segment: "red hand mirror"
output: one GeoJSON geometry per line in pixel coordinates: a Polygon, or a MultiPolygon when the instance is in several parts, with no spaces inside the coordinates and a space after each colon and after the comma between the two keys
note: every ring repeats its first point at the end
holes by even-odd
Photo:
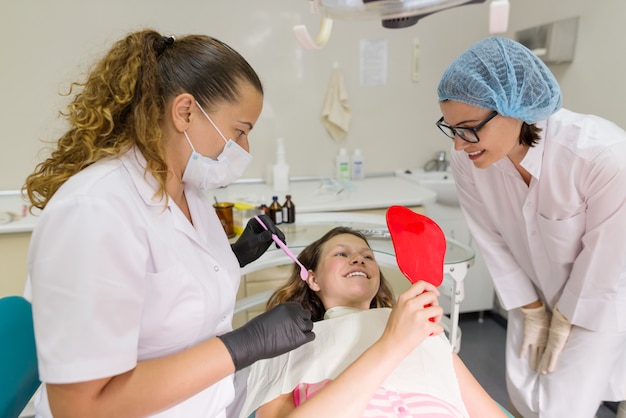
{"type": "Polygon", "coordinates": [[[399,269],[412,284],[421,279],[437,286],[443,282],[444,259],[446,248],[445,236],[439,225],[429,218],[402,206],[391,206],[386,213],[386,221],[392,240],[399,269]]]}

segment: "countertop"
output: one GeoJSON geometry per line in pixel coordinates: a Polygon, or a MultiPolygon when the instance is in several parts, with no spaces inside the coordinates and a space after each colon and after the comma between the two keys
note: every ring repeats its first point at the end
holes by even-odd
{"type": "Polygon", "coordinates": [[[0,234],[30,232],[33,230],[38,218],[28,212],[28,202],[23,199],[19,190],[8,190],[6,191],[0,191],[0,234]]]}
{"type": "MultiPolygon", "coordinates": [[[[258,180],[237,182],[231,185],[207,193],[208,198],[223,201],[241,201],[257,205],[264,203],[269,206],[274,195],[278,196],[279,203],[283,204],[286,194],[291,194],[298,213],[330,212],[385,208],[392,205],[417,206],[436,201],[436,193],[404,178],[391,174],[367,178],[361,180],[349,182],[342,186],[329,179],[317,179],[291,180],[288,191],[275,192],[272,186],[258,180]]],[[[20,192],[16,191],[0,191],[0,234],[32,232],[37,222],[38,217],[27,212],[27,203],[22,198],[20,192]]]]}
{"type": "Polygon", "coordinates": [[[391,174],[386,176],[376,177],[367,177],[361,180],[349,182],[343,186],[326,179],[295,181],[290,182],[288,191],[275,192],[270,184],[262,183],[236,183],[220,189],[207,193],[212,200],[214,195],[219,201],[228,201],[232,202],[241,201],[251,203],[257,206],[263,203],[269,206],[272,200],[272,196],[277,196],[280,204],[284,203],[286,194],[291,194],[292,200],[296,207],[296,213],[328,212],[386,208],[392,205],[415,206],[436,201],[436,193],[409,180],[391,174]]]}

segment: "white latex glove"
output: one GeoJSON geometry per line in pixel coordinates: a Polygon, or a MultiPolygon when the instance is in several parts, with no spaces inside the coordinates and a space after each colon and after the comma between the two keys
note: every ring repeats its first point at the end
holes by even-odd
{"type": "Polygon", "coordinates": [[[566,343],[572,328],[571,323],[555,308],[553,313],[549,331],[548,342],[537,371],[544,375],[555,370],[556,363],[566,343]]]}
{"type": "Polygon", "coordinates": [[[520,308],[524,316],[524,335],[520,354],[520,358],[525,358],[529,353],[529,364],[531,369],[537,371],[541,359],[547,344],[550,321],[550,317],[543,304],[540,308],[520,308]]]}

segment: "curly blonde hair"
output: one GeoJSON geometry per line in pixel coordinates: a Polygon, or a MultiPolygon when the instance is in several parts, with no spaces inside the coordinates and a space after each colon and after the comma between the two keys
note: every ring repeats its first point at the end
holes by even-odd
{"type": "MultiPolygon", "coordinates": [[[[303,307],[311,313],[311,317],[313,321],[319,321],[323,319],[326,310],[321,300],[318,296],[307,284],[300,276],[300,268],[294,263],[292,272],[286,283],[275,291],[270,297],[266,304],[266,311],[283,302],[292,301],[299,302],[303,307]]],[[[362,239],[369,246],[367,239],[363,234],[358,231],[348,227],[340,226],[332,229],[320,238],[309,245],[302,251],[298,257],[299,261],[306,267],[311,270],[315,271],[319,263],[324,244],[337,235],[346,234],[350,234],[362,239]]],[[[379,289],[370,303],[370,308],[393,307],[395,303],[395,299],[392,290],[379,267],[380,281],[379,289]]]]}
{"type": "Polygon", "coordinates": [[[168,173],[161,124],[167,101],[182,93],[190,93],[208,111],[221,103],[237,103],[241,82],[249,82],[262,96],[263,90],[259,77],[250,65],[241,55],[219,40],[203,35],[190,35],[177,39],[162,36],[156,31],[148,29],[130,34],[113,45],[101,61],[97,63],[85,81],[71,83],[68,95],[80,89],[63,113],[71,128],[59,139],[49,158],[38,164],[33,172],[27,178],[22,191],[29,199],[32,207],[43,209],[54,194],[70,177],[96,162],[121,155],[136,146],[147,161],[146,171],[155,177],[159,185],[156,195],[167,199],[166,184],[168,173]]]}

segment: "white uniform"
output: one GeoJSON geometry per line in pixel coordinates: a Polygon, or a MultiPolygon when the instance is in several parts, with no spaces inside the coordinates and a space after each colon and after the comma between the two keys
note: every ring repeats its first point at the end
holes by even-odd
{"type": "MultiPolygon", "coordinates": [[[[145,160],[140,153],[132,150],[119,158],[96,163],[69,179],[57,192],[47,205],[33,234],[29,254],[29,276],[25,296],[32,298],[40,377],[43,382],[56,383],[78,382],[116,375],[134,368],[137,362],[182,351],[202,341],[231,330],[232,315],[240,276],[239,265],[209,199],[198,190],[187,186],[185,192],[194,224],[190,223],[171,199],[167,206],[155,197],[156,180],[144,171],[145,160]]],[[[225,407],[233,400],[234,392],[231,375],[179,405],[154,416],[163,417],[225,417],[225,407]]],[[[51,417],[44,387],[37,405],[38,417],[51,417]]],[[[159,376],[165,382],[169,376],[159,376]]]]}
{"type": "Polygon", "coordinates": [[[542,129],[540,143],[529,150],[521,164],[532,176],[528,187],[509,159],[505,158],[485,169],[477,169],[463,151],[452,151],[452,165],[462,208],[473,236],[493,278],[497,293],[503,307],[509,311],[507,341],[507,373],[509,394],[513,403],[524,417],[592,417],[602,400],[619,401],[626,397],[626,133],[614,124],[598,117],[578,114],[563,109],[536,125],[542,129]],[[518,308],[539,299],[552,311],[556,305],[574,327],[554,372],[541,377],[529,369],[528,359],[519,359],[523,330],[523,317],[518,308]]]}

